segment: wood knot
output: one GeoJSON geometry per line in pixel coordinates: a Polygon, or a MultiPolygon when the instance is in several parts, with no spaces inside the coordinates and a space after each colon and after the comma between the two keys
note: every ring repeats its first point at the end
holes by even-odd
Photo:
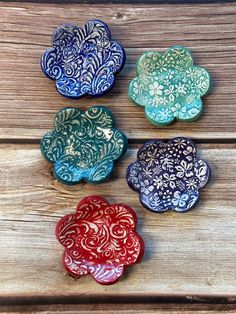
{"type": "Polygon", "coordinates": [[[115,14],[115,18],[118,19],[123,19],[123,17],[124,17],[122,13],[119,12],[115,14]]]}

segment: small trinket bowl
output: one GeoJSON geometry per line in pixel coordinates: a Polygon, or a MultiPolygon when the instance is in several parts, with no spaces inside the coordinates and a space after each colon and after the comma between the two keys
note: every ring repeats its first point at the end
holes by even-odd
{"type": "Polygon", "coordinates": [[[158,140],[152,140],[145,143],[139,150],[137,154],[137,160],[128,166],[126,176],[128,185],[134,190],[138,191],[142,205],[153,212],[161,213],[171,209],[178,212],[185,212],[193,208],[196,204],[200,196],[199,190],[206,185],[210,177],[210,166],[205,162],[197,157],[196,149],[194,143],[189,139],[181,137],[177,137],[165,143],[158,140]]]}
{"type": "Polygon", "coordinates": [[[210,77],[207,71],[200,67],[194,66],[192,57],[190,52],[187,48],[179,46],[174,46],[169,49],[163,54],[156,52],[147,52],[142,55],[138,61],[137,66],[137,76],[130,82],[128,94],[131,99],[138,105],[145,107],[145,113],[148,120],[153,124],[160,126],[170,125],[174,120],[185,121],[191,121],[195,120],[201,115],[203,107],[201,97],[209,91],[210,85],[210,77]]]}
{"type": "Polygon", "coordinates": [[[101,96],[108,92],[114,84],[115,79],[114,75],[121,70],[125,63],[125,52],[123,47],[118,43],[112,40],[110,31],[107,24],[99,20],[90,20],[81,28],[71,24],[65,24],[58,27],[54,32],[52,36],[52,48],[45,51],[41,59],[41,67],[43,71],[50,79],[55,80],[57,89],[60,94],[67,97],[78,98],[87,94],[91,96],[101,96]]]}
{"type": "Polygon", "coordinates": [[[80,201],[77,207],[76,213],[64,216],[58,223],[56,227],[56,236],[59,242],[64,246],[63,263],[65,268],[69,274],[75,277],[80,277],[90,273],[95,280],[100,284],[107,285],[115,283],[121,276],[127,266],[141,261],[144,253],[144,243],[142,239],[135,230],[137,222],[137,217],[133,209],[124,204],[109,204],[103,197],[93,195],[87,197],[80,201]]]}
{"type": "Polygon", "coordinates": [[[111,175],[114,168],[114,161],[121,157],[127,151],[128,142],[126,136],[119,130],[114,127],[114,119],[110,110],[105,107],[99,106],[94,106],[85,111],[75,108],[65,108],[59,111],[55,117],[54,130],[46,134],[41,141],[41,152],[45,159],[54,164],[54,174],[56,178],[64,184],[73,185],[83,180],[92,183],[100,183],[108,179],[111,175]]]}

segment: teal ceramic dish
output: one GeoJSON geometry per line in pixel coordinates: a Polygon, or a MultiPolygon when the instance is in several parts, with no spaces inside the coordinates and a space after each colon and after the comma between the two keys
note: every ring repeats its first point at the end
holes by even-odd
{"type": "Polygon", "coordinates": [[[145,113],[148,120],[153,124],[160,126],[170,125],[174,120],[185,121],[191,121],[195,120],[201,115],[203,108],[201,97],[209,91],[210,85],[210,77],[208,72],[203,68],[194,66],[193,59],[189,50],[184,47],[178,46],[174,46],[169,49],[163,54],[156,52],[147,52],[142,55],[137,64],[137,76],[130,82],[128,94],[131,99],[138,105],[145,107],[145,113]]]}
{"type": "Polygon", "coordinates": [[[86,181],[92,183],[100,183],[106,180],[111,176],[114,166],[114,161],[121,157],[126,152],[128,143],[126,136],[119,130],[114,127],[114,119],[110,110],[104,107],[98,106],[94,106],[85,111],[75,108],[65,108],[59,111],[56,115],[54,125],[54,130],[46,134],[41,141],[41,152],[45,159],[54,164],[54,174],[57,179],[63,183],[71,185],[82,181],[86,181]]]}

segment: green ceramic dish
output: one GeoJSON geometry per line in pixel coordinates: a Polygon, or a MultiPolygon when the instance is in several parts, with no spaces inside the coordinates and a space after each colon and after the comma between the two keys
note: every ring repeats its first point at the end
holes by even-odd
{"type": "Polygon", "coordinates": [[[123,133],[114,127],[114,119],[110,110],[104,107],[98,106],[94,106],[84,112],[76,108],[64,108],[57,113],[54,124],[54,130],[46,134],[41,141],[41,151],[44,158],[54,164],[54,174],[57,179],[63,183],[71,185],[79,182],[83,180],[92,183],[101,183],[109,178],[114,168],[114,160],[117,160],[121,155],[125,153],[127,149],[127,138],[123,133]]]}
{"type": "Polygon", "coordinates": [[[142,55],[138,61],[137,66],[137,76],[130,82],[128,94],[131,99],[137,104],[144,107],[147,119],[153,124],[160,126],[164,126],[170,124],[175,120],[186,121],[191,121],[195,120],[201,115],[203,107],[201,97],[209,91],[210,85],[210,77],[208,72],[204,69],[200,67],[194,66],[191,54],[185,47],[175,46],[169,49],[163,54],[156,52],[147,52],[142,55]]]}

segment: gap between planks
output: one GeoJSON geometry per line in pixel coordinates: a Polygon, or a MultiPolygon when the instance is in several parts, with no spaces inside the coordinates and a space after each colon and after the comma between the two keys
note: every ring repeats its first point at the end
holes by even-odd
{"type": "Polygon", "coordinates": [[[8,306],[0,306],[0,313],[29,313],[36,314],[40,313],[49,314],[54,313],[73,314],[104,314],[104,312],[111,314],[113,313],[146,314],[169,314],[188,313],[214,314],[221,313],[235,314],[235,308],[236,308],[234,304],[218,304],[210,303],[212,304],[200,303],[195,304],[193,303],[162,303],[157,303],[153,304],[153,301],[149,304],[140,303],[140,299],[138,303],[95,303],[77,304],[76,302],[73,304],[46,304],[25,305],[17,306],[13,305],[9,308],[8,306]]]}
{"type": "MultiPolygon", "coordinates": [[[[235,148],[236,146],[236,140],[233,138],[220,138],[216,139],[212,138],[193,138],[186,136],[187,137],[193,140],[195,144],[202,145],[207,145],[212,148],[235,148]]],[[[17,138],[11,138],[1,139],[0,137],[0,145],[32,145],[36,145],[40,146],[40,139],[17,138]]],[[[154,137],[152,137],[148,139],[146,138],[128,138],[128,143],[130,148],[137,148],[149,140],[154,139],[154,137]]],[[[155,139],[159,139],[165,142],[173,138],[167,138],[158,137],[158,134],[155,138],[155,139]]]]}
{"type": "Polygon", "coordinates": [[[26,305],[30,306],[43,305],[52,306],[56,304],[61,306],[66,305],[71,306],[77,304],[88,307],[89,310],[89,305],[96,304],[101,310],[106,303],[106,306],[118,305],[130,307],[140,305],[141,307],[146,305],[147,307],[155,304],[157,308],[164,305],[171,308],[174,305],[183,307],[191,306],[194,308],[207,306],[210,303],[214,309],[214,306],[222,309],[221,305],[229,305],[228,309],[236,309],[236,295],[225,297],[221,295],[198,295],[190,296],[182,295],[184,296],[176,295],[158,295],[149,293],[140,295],[126,293],[118,296],[114,294],[103,296],[99,295],[85,295],[78,297],[78,295],[70,296],[60,295],[44,296],[40,295],[34,296],[10,296],[0,297],[0,314],[2,306],[13,305],[21,306],[26,305]]]}

